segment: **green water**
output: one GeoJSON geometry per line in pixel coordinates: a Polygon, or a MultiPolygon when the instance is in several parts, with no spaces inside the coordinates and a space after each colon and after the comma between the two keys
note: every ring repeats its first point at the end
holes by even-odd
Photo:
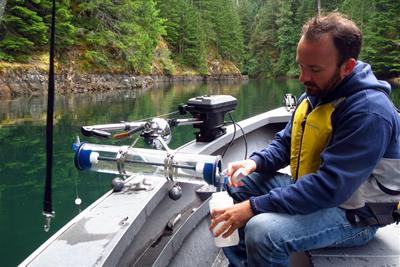
{"type": "MultiPolygon", "coordinates": [[[[303,91],[296,80],[283,81],[273,80],[263,80],[244,83],[183,84],[164,86],[155,89],[123,91],[85,95],[56,95],[54,136],[53,197],[53,208],[56,213],[49,234],[43,231],[42,203],[45,174],[45,121],[46,97],[34,97],[9,100],[0,100],[0,243],[2,248],[0,252],[0,266],[14,266],[22,261],[41,244],[73,217],[110,189],[110,182],[114,176],[77,171],[73,163],[73,155],[71,146],[78,134],[82,141],[96,143],[112,143],[93,138],[81,137],[79,127],[85,125],[133,121],[176,111],[178,105],[195,96],[207,94],[229,94],[234,96],[240,101],[233,116],[237,121],[282,105],[283,94],[290,92],[298,96],[303,91]],[[77,195],[83,200],[80,208],[73,203],[77,195]]],[[[174,130],[170,147],[174,148],[194,138],[192,126],[183,126],[174,130]]],[[[398,106],[400,102],[399,87],[394,89],[393,98],[398,106]]],[[[113,143],[124,145],[129,144],[130,139],[113,143]]]]}

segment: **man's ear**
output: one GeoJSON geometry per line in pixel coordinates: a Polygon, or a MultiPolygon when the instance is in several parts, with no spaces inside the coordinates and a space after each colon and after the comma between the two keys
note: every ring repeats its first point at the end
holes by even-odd
{"type": "Polygon", "coordinates": [[[349,58],[348,60],[343,63],[341,72],[344,77],[350,74],[353,70],[356,65],[357,61],[353,58],[349,58]]]}

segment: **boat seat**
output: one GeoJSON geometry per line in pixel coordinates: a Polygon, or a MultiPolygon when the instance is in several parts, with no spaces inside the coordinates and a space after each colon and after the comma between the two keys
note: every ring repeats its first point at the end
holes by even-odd
{"type": "MultiPolygon", "coordinates": [[[[337,266],[347,266],[358,267],[364,266],[368,267],[383,266],[395,266],[400,267],[400,225],[392,224],[385,227],[380,228],[373,239],[370,242],[363,246],[348,248],[325,248],[311,251],[305,254],[303,253],[295,253],[291,258],[291,266],[295,267],[312,266],[318,267],[337,266]]],[[[286,167],[278,171],[290,175],[290,168],[286,167]]]]}
{"type": "MultiPolygon", "coordinates": [[[[291,261],[290,267],[337,267],[341,266],[362,267],[370,267],[383,266],[400,267],[400,225],[393,224],[379,229],[375,236],[370,242],[363,246],[348,248],[327,248],[310,251],[306,253],[300,252],[295,253],[291,256],[290,263],[291,261]]],[[[228,262],[222,252],[220,252],[212,267],[224,267],[228,266],[228,262]]]]}
{"type": "MultiPolygon", "coordinates": [[[[307,267],[311,266],[318,267],[341,266],[364,267],[387,266],[395,266],[400,267],[400,225],[392,224],[379,229],[374,238],[370,242],[363,246],[348,248],[327,248],[310,251],[307,253],[294,253],[291,257],[291,267],[307,267]]],[[[278,171],[291,175],[290,174],[290,168],[287,167],[278,171]]]]}
{"type": "Polygon", "coordinates": [[[319,267],[336,266],[350,266],[355,267],[368,266],[400,266],[400,225],[392,224],[378,230],[375,237],[368,243],[362,246],[349,248],[328,248],[311,251],[309,253],[312,264],[311,266],[319,267]]]}

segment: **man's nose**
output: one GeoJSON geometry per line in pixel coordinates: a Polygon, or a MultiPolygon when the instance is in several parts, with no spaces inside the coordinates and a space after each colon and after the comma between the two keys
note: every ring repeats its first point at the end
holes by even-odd
{"type": "Polygon", "coordinates": [[[300,73],[299,78],[298,78],[301,83],[304,83],[310,81],[310,75],[308,75],[308,73],[306,71],[302,70],[300,70],[300,73]]]}

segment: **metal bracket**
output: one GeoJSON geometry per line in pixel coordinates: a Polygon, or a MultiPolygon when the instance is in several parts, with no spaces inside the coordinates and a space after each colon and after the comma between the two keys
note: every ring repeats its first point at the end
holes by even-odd
{"type": "Polygon", "coordinates": [[[164,160],[164,174],[167,180],[169,180],[173,181],[173,162],[174,154],[172,153],[167,152],[166,158],[164,160]]]}
{"type": "MultiPolygon", "coordinates": [[[[129,190],[138,191],[150,191],[154,189],[154,183],[150,181],[147,181],[146,177],[145,178],[135,180],[133,179],[126,184],[124,185],[129,187],[129,190]]],[[[128,179],[134,176],[133,174],[132,176],[128,178],[128,179]]]]}
{"type": "Polygon", "coordinates": [[[117,167],[118,171],[122,176],[124,180],[127,176],[124,166],[124,164],[128,150],[128,149],[123,150],[121,149],[117,155],[116,157],[117,163],[117,167]]]}
{"type": "Polygon", "coordinates": [[[296,97],[292,94],[288,93],[284,95],[284,100],[286,108],[289,112],[293,112],[295,110],[297,101],[296,97]]]}
{"type": "Polygon", "coordinates": [[[51,219],[55,217],[55,213],[54,211],[50,212],[47,212],[43,211],[43,216],[45,216],[45,220],[44,229],[45,232],[49,232],[51,224],[51,219]]]}

